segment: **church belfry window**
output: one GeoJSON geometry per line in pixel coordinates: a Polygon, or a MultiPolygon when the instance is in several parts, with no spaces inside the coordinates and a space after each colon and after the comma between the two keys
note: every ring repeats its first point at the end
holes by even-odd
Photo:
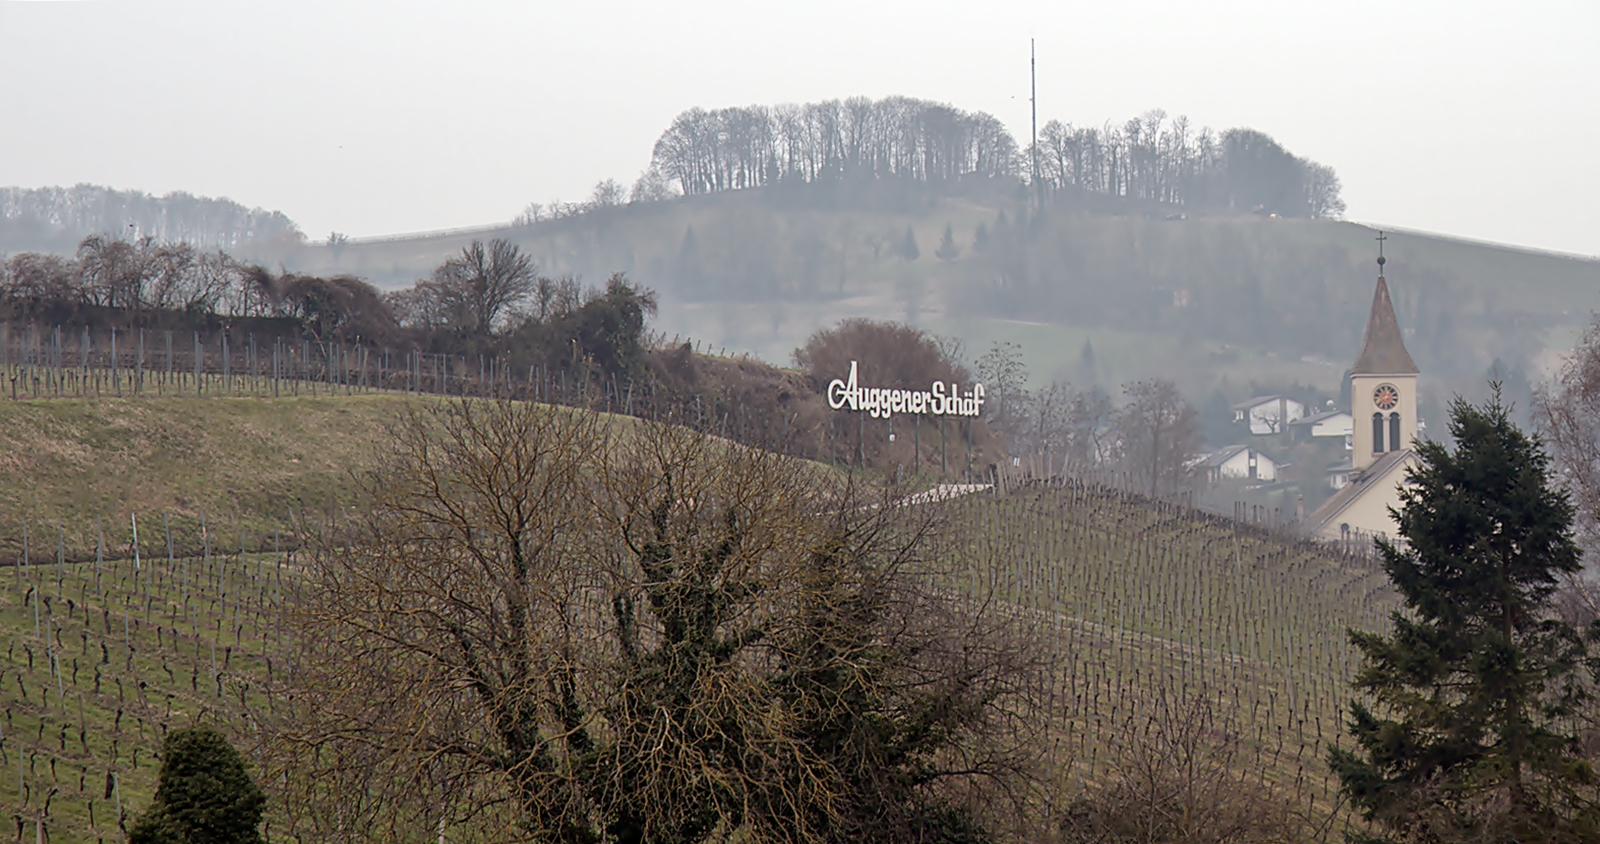
{"type": "Polygon", "coordinates": [[[1389,414],[1389,450],[1399,450],[1402,448],[1401,425],[1400,415],[1397,411],[1389,414]]]}
{"type": "Polygon", "coordinates": [[[1384,444],[1384,428],[1383,413],[1373,413],[1372,422],[1372,436],[1373,438],[1372,449],[1373,454],[1383,453],[1385,451],[1384,444]]]}

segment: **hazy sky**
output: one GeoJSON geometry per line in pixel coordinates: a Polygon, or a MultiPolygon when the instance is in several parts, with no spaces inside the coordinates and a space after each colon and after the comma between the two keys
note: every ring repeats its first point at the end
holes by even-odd
{"type": "Polygon", "coordinates": [[[1339,171],[1352,219],[1585,254],[1600,254],[1600,2],[1400,2],[1373,0],[1210,2],[758,2],[205,2],[0,2],[0,185],[34,186],[88,182],[160,193],[183,190],[286,211],[314,239],[336,230],[356,237],[507,221],[531,201],[582,200],[601,177],[632,183],[671,117],[686,108],[904,94],[995,113],[1024,144],[1028,133],[1028,38],[1039,42],[1039,118],[1097,125],[1157,108],[1218,129],[1246,124],[1339,171]]]}

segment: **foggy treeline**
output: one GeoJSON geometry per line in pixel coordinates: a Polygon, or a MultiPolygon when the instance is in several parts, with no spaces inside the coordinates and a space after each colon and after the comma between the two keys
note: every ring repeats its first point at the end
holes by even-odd
{"type": "Polygon", "coordinates": [[[1169,120],[1164,111],[1154,110],[1119,125],[1077,128],[1053,119],[1041,128],[1038,147],[1039,180],[1054,188],[1074,188],[1091,193],[1161,202],[1188,207],[1267,211],[1285,216],[1321,219],[1340,217],[1345,209],[1339,179],[1332,168],[1291,154],[1264,132],[1236,127],[1218,134],[1207,128],[1196,129],[1184,115],[1169,120]]]}
{"type": "Polygon", "coordinates": [[[0,252],[9,244],[26,244],[31,249],[47,243],[68,251],[83,236],[111,234],[131,241],[146,237],[162,242],[186,242],[204,249],[236,249],[250,242],[264,243],[281,237],[297,241],[302,237],[294,222],[281,212],[247,207],[227,198],[198,197],[182,191],[159,196],[132,190],[124,191],[96,185],[80,184],[70,187],[0,188],[0,252]]]}
{"type": "Polygon", "coordinates": [[[965,112],[943,104],[903,97],[889,97],[878,101],[859,97],[801,105],[732,107],[708,111],[697,108],[680,113],[656,143],[652,163],[690,195],[754,187],[785,181],[811,182],[847,176],[931,181],[1015,175],[1017,144],[997,118],[981,112],[965,112]]]}
{"type": "MultiPolygon", "coordinates": [[[[996,117],[982,112],[967,112],[939,103],[903,97],[876,100],[859,97],[816,103],[687,110],[677,116],[655,144],[651,168],[690,195],[794,182],[805,183],[854,178],[935,183],[973,178],[1018,178],[1031,182],[1035,151],[1019,145],[996,117]]],[[[1050,188],[1199,208],[1227,208],[1314,218],[1339,217],[1345,208],[1334,169],[1293,155],[1263,132],[1239,127],[1218,133],[1156,110],[1122,123],[1081,129],[1052,119],[1041,131],[1037,153],[1038,182],[1050,188]]]]}

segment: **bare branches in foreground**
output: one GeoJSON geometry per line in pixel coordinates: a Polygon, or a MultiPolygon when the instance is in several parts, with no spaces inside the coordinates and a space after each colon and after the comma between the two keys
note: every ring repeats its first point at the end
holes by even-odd
{"type": "Polygon", "coordinates": [[[583,842],[806,841],[982,841],[1001,836],[1028,811],[1031,652],[1014,619],[960,586],[957,570],[992,552],[940,521],[938,507],[885,506],[896,491],[869,492],[820,467],[668,425],[611,420],[581,411],[502,402],[461,401],[414,412],[394,425],[392,462],[369,483],[370,504],[349,541],[312,555],[304,626],[314,656],[300,673],[303,720],[285,735],[280,769],[297,834],[325,840],[410,840],[452,830],[472,838],[583,842]]]}

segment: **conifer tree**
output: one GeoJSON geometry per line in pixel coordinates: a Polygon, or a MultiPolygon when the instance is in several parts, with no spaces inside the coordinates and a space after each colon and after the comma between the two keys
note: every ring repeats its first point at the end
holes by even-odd
{"type": "Polygon", "coordinates": [[[912,228],[908,226],[900,249],[900,253],[902,258],[907,261],[916,261],[920,254],[920,251],[913,232],[912,228]]]}
{"type": "Polygon", "coordinates": [[[1509,419],[1496,386],[1493,398],[1480,408],[1457,398],[1450,410],[1454,450],[1434,440],[1421,443],[1396,515],[1401,543],[1378,541],[1385,568],[1405,604],[1388,635],[1350,631],[1365,660],[1354,684],[1378,706],[1353,703],[1349,727],[1358,747],[1329,754],[1343,792],[1382,833],[1379,837],[1355,836],[1369,842],[1496,842],[1600,841],[1600,814],[1594,801],[1596,776],[1564,726],[1585,698],[1580,670],[1588,664],[1583,641],[1573,627],[1554,618],[1549,604],[1560,575],[1578,570],[1581,559],[1570,530],[1574,511],[1565,494],[1549,487],[1547,457],[1538,438],[1521,432],[1509,419]]]}
{"type": "Polygon", "coordinates": [[[173,731],[165,739],[159,782],[154,801],[129,834],[130,844],[259,844],[262,840],[258,830],[267,798],[250,776],[239,753],[218,731],[205,726],[173,731]]]}
{"type": "Polygon", "coordinates": [[[961,254],[961,249],[955,242],[952,225],[947,224],[938,248],[935,253],[936,257],[947,262],[955,260],[961,254]]]}

